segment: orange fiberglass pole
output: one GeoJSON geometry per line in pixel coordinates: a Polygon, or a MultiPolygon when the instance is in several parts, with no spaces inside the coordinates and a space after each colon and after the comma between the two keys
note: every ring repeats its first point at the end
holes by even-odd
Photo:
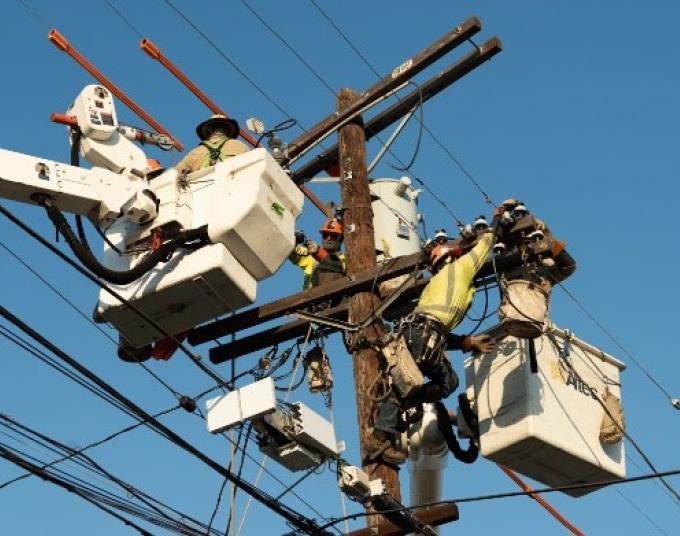
{"type": "MultiPolygon", "coordinates": [[[[223,115],[228,117],[228,115],[201,90],[177,67],[167,58],[153,42],[148,39],[143,38],[140,43],[140,48],[153,59],[156,60],[172,74],[203,103],[214,113],[223,115]]],[[[329,207],[324,203],[306,187],[303,184],[298,186],[308,199],[321,211],[326,215],[330,217],[332,213],[329,207]]],[[[258,143],[250,134],[247,130],[239,127],[239,136],[253,147],[257,147],[258,143]]]]}
{"type": "Polygon", "coordinates": [[[48,34],[48,38],[56,47],[65,52],[70,56],[82,67],[118,98],[156,131],[169,137],[173,142],[174,147],[179,151],[183,151],[184,147],[181,143],[148,114],[100,71],[71,46],[67,39],[56,29],[51,29],[48,34]]]}
{"type": "Polygon", "coordinates": [[[497,464],[500,469],[508,476],[524,491],[528,492],[530,497],[535,500],[557,520],[573,534],[577,536],[585,536],[585,534],[572,524],[563,516],[549,503],[538,494],[533,493],[533,488],[527,484],[512,470],[502,465],[497,464]]]}

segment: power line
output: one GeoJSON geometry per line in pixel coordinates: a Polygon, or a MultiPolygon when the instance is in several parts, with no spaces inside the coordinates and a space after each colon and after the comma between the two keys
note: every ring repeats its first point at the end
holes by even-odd
{"type": "Polygon", "coordinates": [[[299,61],[305,65],[308,69],[319,81],[323,85],[335,96],[335,91],[319,74],[301,55],[296,49],[289,44],[287,40],[280,35],[246,0],[241,0],[241,2],[255,17],[297,57],[299,61]]]}
{"type": "MultiPolygon", "coordinates": [[[[18,261],[22,266],[36,277],[84,319],[115,345],[117,346],[117,342],[87,315],[80,309],[66,296],[35,270],[9,247],[4,242],[0,241],[0,245],[4,250],[18,261]]],[[[179,400],[182,396],[166,382],[142,362],[137,363],[159,383],[168,390],[179,400]]],[[[124,339],[125,337],[121,334],[124,339]]]]}
{"type": "Polygon", "coordinates": [[[291,118],[294,117],[283,108],[269,95],[250,77],[212,40],[193,22],[177,7],[169,0],[164,0],[167,5],[178,15],[197,33],[234,69],[253,87],[269,102],[286,117],[291,118]]]}
{"type": "MultiPolygon", "coordinates": [[[[441,505],[469,503],[525,496],[533,494],[544,494],[556,492],[588,489],[619,485],[672,476],[680,475],[680,469],[650,473],[622,479],[605,480],[583,484],[574,484],[551,487],[537,488],[530,491],[515,491],[473,496],[437,501],[380,511],[380,515],[428,508],[441,505]]],[[[375,515],[374,511],[368,512],[359,512],[335,519],[331,522],[321,526],[316,533],[312,533],[312,536],[323,530],[345,521],[375,515]]]]}
{"type": "Polygon", "coordinates": [[[173,340],[178,343],[178,347],[193,363],[214,380],[221,385],[226,386],[226,381],[210,367],[201,362],[201,357],[193,353],[185,344],[178,340],[175,335],[171,334],[136,306],[127,300],[117,292],[107,285],[103,283],[80,265],[74,261],[26,224],[15,216],[7,209],[0,205],[0,213],[26,233],[81,274],[132,310],[141,318],[164,336],[173,340]]]}
{"type": "Polygon", "coordinates": [[[582,303],[562,282],[558,282],[558,284],[565,293],[596,325],[618,348],[624,352],[643,373],[657,388],[661,392],[670,400],[674,399],[669,392],[654,378],[632,353],[627,350],[600,321],[597,320],[594,316],[582,303]]]}
{"type": "Polygon", "coordinates": [[[143,38],[141,33],[123,14],[110,0],[103,0],[118,17],[141,39],[143,38]]]}
{"type": "Polygon", "coordinates": [[[255,486],[241,480],[237,481],[236,476],[230,471],[223,467],[159,421],[81,364],[76,360],[17,317],[6,308],[0,305],[0,315],[10,322],[71,367],[101,388],[123,405],[140,419],[147,421],[145,425],[201,461],[206,465],[236,483],[241,489],[304,532],[309,532],[317,529],[316,522],[294,511],[255,486]]]}
{"type": "Polygon", "coordinates": [[[2,446],[0,446],[0,456],[47,481],[48,481],[66,490],[79,496],[110,515],[122,521],[125,525],[133,527],[143,536],[153,536],[152,534],[130,520],[111,510],[98,502],[84,493],[74,485],[67,482],[52,475],[2,446]]]}
{"type": "MultiPolygon", "coordinates": [[[[151,510],[165,519],[183,526],[185,519],[205,529],[205,525],[182,512],[145,493],[111,473],[90,457],[63,443],[26,425],[7,415],[0,413],[0,424],[29,440],[45,447],[52,452],[59,455],[65,453],[81,466],[103,477],[117,485],[129,495],[134,497],[151,510]],[[170,511],[179,517],[178,521],[166,512],[170,511]]],[[[44,465],[41,469],[45,469],[44,465]]]]}

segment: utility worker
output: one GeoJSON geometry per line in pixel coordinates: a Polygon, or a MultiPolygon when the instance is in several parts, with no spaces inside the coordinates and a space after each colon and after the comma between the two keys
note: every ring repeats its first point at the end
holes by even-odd
{"type": "Polygon", "coordinates": [[[216,164],[227,159],[244,153],[249,150],[245,144],[237,140],[239,129],[237,121],[220,114],[216,114],[197,126],[196,133],[201,141],[198,146],[188,153],[175,167],[181,173],[188,174],[216,164]]]}
{"type": "MultiPolygon", "coordinates": [[[[201,141],[198,146],[189,152],[175,167],[180,173],[185,175],[216,164],[227,159],[244,153],[249,150],[246,145],[235,139],[239,133],[239,127],[237,121],[220,114],[215,114],[197,126],[196,133],[201,141]]],[[[153,345],[148,345],[141,348],[132,347],[124,341],[119,341],[118,355],[123,361],[136,362],[145,361],[151,357],[161,360],[169,360],[186,336],[187,332],[176,335],[172,338],[161,339],[153,345]]],[[[153,172],[154,165],[149,162],[149,171],[153,172]]]]}
{"type": "Polygon", "coordinates": [[[337,216],[327,219],[320,231],[323,245],[319,246],[314,240],[305,240],[303,233],[297,233],[298,238],[302,243],[297,246],[289,257],[290,261],[303,270],[303,290],[307,290],[340,278],[346,275],[346,261],[345,254],[340,251],[343,240],[343,227],[342,222],[337,216]]]}
{"type": "Polygon", "coordinates": [[[380,406],[374,428],[374,432],[368,443],[365,455],[369,461],[380,457],[388,463],[399,464],[405,460],[405,454],[396,448],[396,439],[399,432],[400,412],[423,403],[433,403],[446,398],[455,391],[460,382],[445,352],[447,345],[468,352],[474,350],[487,354],[494,348],[490,335],[471,336],[451,335],[450,331],[460,324],[472,302],[475,291],[472,280],[484,263],[494,242],[494,234],[500,213],[497,208],[491,227],[478,230],[476,244],[466,252],[458,241],[448,241],[445,235],[437,237],[429,252],[429,268],[433,275],[423,291],[414,312],[402,320],[401,330],[409,350],[419,369],[430,381],[415,389],[404,399],[400,398],[393,388],[391,395],[380,406]]]}

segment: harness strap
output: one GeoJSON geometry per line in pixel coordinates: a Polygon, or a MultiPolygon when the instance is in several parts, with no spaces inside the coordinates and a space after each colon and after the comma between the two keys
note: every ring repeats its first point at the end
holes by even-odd
{"type": "Polygon", "coordinates": [[[205,147],[209,150],[210,158],[210,166],[215,165],[217,162],[222,160],[221,150],[224,145],[229,139],[224,139],[217,147],[213,147],[203,140],[200,144],[205,147]]]}

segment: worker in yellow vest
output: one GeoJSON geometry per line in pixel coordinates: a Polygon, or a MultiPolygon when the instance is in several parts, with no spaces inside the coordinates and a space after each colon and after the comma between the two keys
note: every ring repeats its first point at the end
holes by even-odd
{"type": "Polygon", "coordinates": [[[429,268],[433,275],[424,289],[412,314],[401,320],[400,329],[411,355],[422,375],[431,380],[412,390],[404,399],[393,388],[391,394],[380,406],[373,433],[366,446],[365,459],[371,461],[380,458],[389,463],[400,464],[405,460],[405,454],[397,447],[397,439],[401,432],[399,424],[400,414],[408,408],[424,403],[434,403],[446,398],[458,388],[459,380],[445,352],[449,348],[487,353],[493,349],[493,342],[489,335],[472,336],[454,335],[449,333],[460,324],[472,302],[475,291],[473,279],[484,263],[495,241],[494,234],[503,207],[499,207],[494,213],[492,225],[479,230],[475,245],[469,249],[462,247],[460,241],[449,241],[445,234],[437,238],[426,251],[429,255],[429,268]]]}
{"type": "Polygon", "coordinates": [[[216,114],[197,126],[196,133],[201,141],[198,146],[188,153],[175,167],[180,172],[186,174],[214,165],[231,157],[246,153],[250,149],[243,143],[237,140],[239,129],[237,121],[220,114],[216,114]]]}

